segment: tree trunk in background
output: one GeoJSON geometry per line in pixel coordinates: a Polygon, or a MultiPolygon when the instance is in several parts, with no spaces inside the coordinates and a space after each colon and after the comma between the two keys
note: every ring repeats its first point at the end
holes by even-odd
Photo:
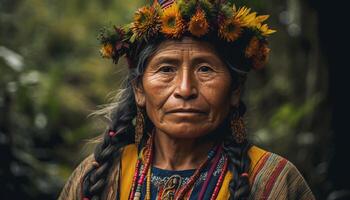
{"type": "Polygon", "coordinates": [[[345,93],[349,93],[349,84],[345,81],[349,79],[349,70],[344,70],[349,67],[349,63],[345,61],[349,56],[349,51],[344,49],[348,48],[347,44],[349,35],[345,34],[345,28],[349,23],[341,23],[350,17],[341,16],[350,12],[348,11],[343,11],[343,8],[347,8],[345,1],[326,2],[322,1],[310,0],[310,4],[318,10],[319,16],[319,29],[321,45],[321,49],[326,57],[326,61],[328,65],[330,81],[329,82],[329,100],[333,110],[331,123],[332,137],[331,144],[333,150],[328,170],[327,182],[329,185],[329,194],[327,199],[332,200],[341,200],[350,199],[350,162],[348,161],[349,155],[349,142],[348,138],[349,130],[349,95],[345,93]]]}

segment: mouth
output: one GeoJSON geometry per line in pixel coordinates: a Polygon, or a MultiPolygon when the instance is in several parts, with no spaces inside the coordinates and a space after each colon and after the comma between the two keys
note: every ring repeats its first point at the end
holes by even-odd
{"type": "Polygon", "coordinates": [[[207,113],[203,111],[202,110],[190,108],[188,109],[181,108],[179,109],[174,109],[167,112],[169,115],[169,113],[184,114],[203,114],[207,113]]]}

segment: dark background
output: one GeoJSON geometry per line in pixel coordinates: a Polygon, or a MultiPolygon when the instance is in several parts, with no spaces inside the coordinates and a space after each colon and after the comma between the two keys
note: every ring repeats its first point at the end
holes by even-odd
{"type": "MultiPolygon", "coordinates": [[[[114,94],[122,80],[125,67],[122,63],[116,66],[98,56],[99,44],[96,38],[99,30],[103,25],[122,24],[131,21],[133,12],[143,1],[102,0],[98,1],[68,0],[57,1],[27,0],[0,0],[0,153],[1,157],[0,180],[0,191],[1,199],[56,199],[60,190],[72,171],[81,160],[92,151],[93,145],[87,144],[87,140],[101,134],[105,126],[100,118],[87,116],[100,105],[107,103],[114,94]]],[[[261,14],[270,14],[269,25],[279,31],[270,37],[271,54],[268,66],[263,70],[250,73],[243,99],[248,106],[247,121],[250,136],[255,144],[285,157],[294,163],[303,175],[318,199],[349,199],[349,159],[348,125],[349,91],[348,84],[348,35],[345,30],[349,27],[345,1],[294,0],[246,1],[241,0],[236,3],[248,5],[261,14]]]]}

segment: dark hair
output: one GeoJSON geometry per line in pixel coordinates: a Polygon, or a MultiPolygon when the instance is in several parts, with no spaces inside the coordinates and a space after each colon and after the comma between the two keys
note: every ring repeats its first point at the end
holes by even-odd
{"type": "MultiPolygon", "coordinates": [[[[149,57],[153,55],[161,41],[161,40],[147,44],[140,52],[137,56],[137,60],[131,63],[135,63],[135,66],[131,66],[126,80],[123,83],[113,103],[110,104],[93,114],[104,115],[109,121],[109,126],[103,135],[103,140],[96,146],[94,154],[95,159],[98,164],[92,167],[85,175],[82,183],[83,197],[87,197],[94,200],[100,199],[107,182],[107,178],[114,159],[120,159],[121,151],[123,147],[134,142],[135,126],[133,123],[137,110],[132,86],[132,82],[140,83],[143,74],[149,57]],[[113,137],[109,136],[110,129],[114,131],[118,134],[113,137]]],[[[233,136],[229,131],[224,137],[224,149],[229,159],[229,169],[234,175],[229,185],[230,189],[230,199],[244,199],[248,197],[250,190],[248,179],[246,176],[237,176],[248,171],[250,162],[247,152],[249,148],[249,144],[247,140],[240,144],[236,143],[233,136]]],[[[246,79],[246,74],[240,74],[234,67],[237,59],[231,55],[220,55],[230,69],[233,82],[232,82],[234,90],[243,85],[246,79]]],[[[240,101],[237,111],[242,118],[246,111],[244,103],[240,101]]],[[[152,125],[146,117],[146,130],[152,125]]],[[[145,133],[140,145],[142,145],[147,138],[145,133]]],[[[211,44],[217,45],[215,42],[211,44]]]]}

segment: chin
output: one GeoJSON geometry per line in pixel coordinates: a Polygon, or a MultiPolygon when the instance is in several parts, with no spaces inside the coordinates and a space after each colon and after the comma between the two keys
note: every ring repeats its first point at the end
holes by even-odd
{"type": "Polygon", "coordinates": [[[161,130],[169,136],[174,138],[191,139],[199,138],[204,136],[210,133],[213,130],[209,127],[202,126],[204,125],[202,124],[195,124],[197,125],[182,123],[180,124],[176,124],[172,126],[163,127],[159,127],[160,131],[161,130]]]}

